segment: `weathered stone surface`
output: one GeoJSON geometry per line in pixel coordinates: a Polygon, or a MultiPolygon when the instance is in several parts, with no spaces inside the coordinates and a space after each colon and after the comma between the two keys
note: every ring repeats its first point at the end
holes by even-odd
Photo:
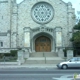
{"type": "MultiPolygon", "coordinates": [[[[59,26],[61,28],[62,36],[61,35],[62,45],[61,47],[68,47],[69,43],[69,41],[73,26],[75,25],[75,11],[70,2],[68,3],[66,3],[61,0],[25,0],[19,4],[17,4],[16,5],[15,0],[6,0],[6,2],[3,0],[0,3],[0,42],[3,42],[3,46],[2,47],[0,46],[2,48],[15,48],[19,47],[23,48],[24,46],[24,35],[25,29],[30,28],[29,30],[30,34],[30,47],[27,48],[30,48],[30,51],[34,51],[35,53],[35,42],[34,40],[39,36],[35,36],[39,34],[39,33],[41,34],[45,33],[45,35],[47,35],[51,40],[51,44],[52,44],[51,48],[52,50],[50,51],[56,51],[56,30],[59,26]],[[54,14],[53,19],[49,22],[45,24],[39,24],[35,22],[32,18],[31,13],[33,7],[36,3],[40,3],[38,2],[46,2],[50,4],[53,8],[54,10],[54,14]],[[6,33],[5,37],[3,34],[5,34],[6,33]],[[44,27],[43,28],[43,29],[40,28],[44,27]],[[48,36],[50,35],[51,37],[48,36]]],[[[26,38],[25,41],[27,38],[26,36],[26,38]]]]}

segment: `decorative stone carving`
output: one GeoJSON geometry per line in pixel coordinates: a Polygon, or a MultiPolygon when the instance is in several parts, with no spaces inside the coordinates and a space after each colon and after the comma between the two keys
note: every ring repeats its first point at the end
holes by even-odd
{"type": "Polygon", "coordinates": [[[32,16],[33,20],[39,23],[43,24],[48,22],[51,21],[51,20],[53,17],[54,12],[53,7],[49,4],[45,2],[41,2],[36,4],[35,4],[32,9],[32,16]]]}

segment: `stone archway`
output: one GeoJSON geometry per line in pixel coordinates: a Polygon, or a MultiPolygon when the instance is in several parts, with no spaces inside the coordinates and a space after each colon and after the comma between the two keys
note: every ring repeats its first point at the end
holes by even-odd
{"type": "Polygon", "coordinates": [[[42,36],[38,37],[35,41],[35,51],[38,52],[50,52],[51,50],[51,41],[48,37],[44,36],[42,36]]]}

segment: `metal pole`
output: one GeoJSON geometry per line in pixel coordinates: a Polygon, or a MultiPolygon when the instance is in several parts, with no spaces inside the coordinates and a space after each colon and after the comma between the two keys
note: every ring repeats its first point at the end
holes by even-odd
{"type": "Polygon", "coordinates": [[[4,66],[5,64],[5,55],[4,57],[4,66]]]}

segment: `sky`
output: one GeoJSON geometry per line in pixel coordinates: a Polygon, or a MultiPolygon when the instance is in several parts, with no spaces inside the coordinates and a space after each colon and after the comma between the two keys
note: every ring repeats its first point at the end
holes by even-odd
{"type": "MultiPolygon", "coordinates": [[[[61,0],[63,1],[67,3],[67,2],[71,2],[72,3],[72,7],[75,8],[75,12],[78,17],[80,14],[80,0],[61,0]]],[[[19,3],[24,0],[17,0],[17,3],[19,3]]]]}

